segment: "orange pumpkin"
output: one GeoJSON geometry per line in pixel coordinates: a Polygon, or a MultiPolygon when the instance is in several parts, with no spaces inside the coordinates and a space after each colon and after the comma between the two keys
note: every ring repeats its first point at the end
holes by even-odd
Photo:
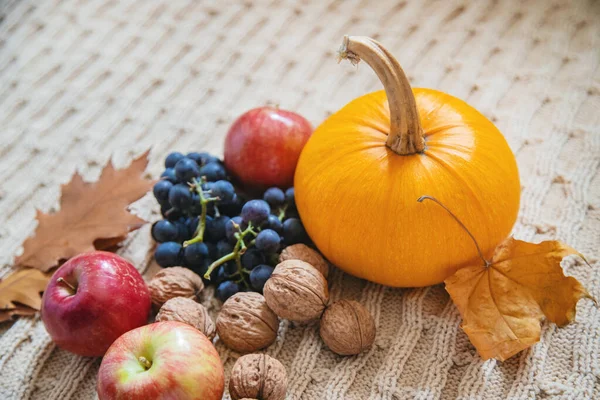
{"type": "Polygon", "coordinates": [[[495,126],[478,111],[459,99],[433,89],[412,89],[402,69],[392,55],[377,42],[368,37],[345,37],[340,56],[356,63],[361,59],[370,65],[383,83],[385,90],[368,94],[354,100],[329,118],[317,128],[302,152],[295,174],[296,204],[308,233],[321,252],[333,263],[348,273],[375,282],[396,287],[418,287],[440,283],[460,267],[479,260],[476,249],[465,230],[443,209],[432,202],[418,203],[417,199],[424,195],[434,196],[457,216],[477,239],[484,254],[489,258],[496,246],[510,233],[518,213],[520,196],[520,182],[515,158],[503,136],[495,126]]]}

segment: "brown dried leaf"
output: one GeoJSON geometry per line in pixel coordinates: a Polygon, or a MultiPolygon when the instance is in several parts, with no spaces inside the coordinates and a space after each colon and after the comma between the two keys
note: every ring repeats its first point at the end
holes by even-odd
{"type": "Polygon", "coordinates": [[[0,323],[13,320],[18,316],[31,316],[35,315],[38,311],[29,307],[17,305],[17,307],[12,309],[6,310],[0,310],[0,323]]]}
{"type": "Polygon", "coordinates": [[[31,269],[22,269],[8,276],[0,282],[0,309],[4,312],[24,308],[21,306],[27,306],[38,311],[41,307],[41,297],[40,292],[44,291],[50,278],[50,274],[45,274],[39,270],[31,269]]]}
{"type": "Polygon", "coordinates": [[[69,183],[62,186],[61,207],[59,212],[52,214],[45,214],[38,211],[37,218],[39,223],[34,235],[24,242],[24,253],[14,261],[18,265],[36,268],[42,271],[47,271],[62,261],[80,253],[95,250],[94,243],[102,245],[115,244],[115,241],[125,237],[127,233],[139,228],[146,222],[128,211],[128,206],[146,194],[153,184],[153,180],[145,178],[144,171],[148,163],[148,151],[133,161],[127,169],[115,170],[111,162],[104,168],[98,181],[92,183],[84,182],[80,174],[75,174],[69,183]]]}
{"type": "Polygon", "coordinates": [[[495,358],[502,361],[533,345],[540,340],[541,322],[545,318],[559,326],[567,325],[575,318],[576,304],[580,298],[592,298],[583,286],[574,278],[565,276],[560,265],[563,258],[569,255],[582,255],[573,249],[557,241],[547,241],[535,244],[508,238],[496,248],[489,266],[481,265],[462,268],[446,280],[446,289],[459,310],[463,319],[462,327],[483,359],[495,358]]]}

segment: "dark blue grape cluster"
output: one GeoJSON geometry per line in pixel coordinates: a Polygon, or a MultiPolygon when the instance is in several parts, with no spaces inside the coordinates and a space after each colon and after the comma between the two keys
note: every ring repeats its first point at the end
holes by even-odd
{"type": "Polygon", "coordinates": [[[216,157],[207,153],[190,153],[185,155],[175,152],[168,155],[165,161],[165,170],[152,190],[160,206],[164,219],[157,222],[152,226],[152,237],[159,243],[155,252],[155,259],[161,267],[182,266],[187,267],[202,276],[208,282],[216,285],[216,296],[223,301],[239,291],[253,291],[262,292],[265,283],[270,277],[282,249],[289,245],[309,242],[308,236],[300,220],[294,201],[294,188],[289,188],[285,191],[275,187],[267,189],[260,199],[248,199],[239,193],[229,179],[223,163],[216,157]]]}

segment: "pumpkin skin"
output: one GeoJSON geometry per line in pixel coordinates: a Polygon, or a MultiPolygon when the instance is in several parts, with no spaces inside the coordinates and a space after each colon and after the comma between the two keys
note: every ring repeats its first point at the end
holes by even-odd
{"type": "Polygon", "coordinates": [[[476,110],[464,102],[447,94],[432,89],[412,89],[425,142],[425,150],[416,154],[400,155],[385,145],[390,129],[390,109],[385,91],[375,92],[355,99],[320,125],[309,140],[300,157],[295,176],[296,203],[307,232],[318,248],[331,262],[352,275],[385,285],[400,287],[419,287],[440,283],[462,266],[480,262],[475,245],[464,229],[440,206],[432,202],[418,203],[417,199],[424,195],[433,196],[443,204],[466,226],[476,239],[484,255],[490,257],[493,250],[511,231],[519,210],[520,190],[519,176],[515,158],[504,137],[494,125],[476,110]]]}

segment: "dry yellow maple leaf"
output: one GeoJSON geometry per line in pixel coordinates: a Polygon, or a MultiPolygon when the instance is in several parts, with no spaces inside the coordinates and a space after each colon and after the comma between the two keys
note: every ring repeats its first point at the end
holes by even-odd
{"type": "Polygon", "coordinates": [[[461,268],[453,275],[445,280],[446,289],[457,307],[463,319],[462,327],[482,358],[486,360],[492,358],[503,361],[540,341],[541,323],[545,318],[561,327],[570,323],[575,317],[577,303],[582,298],[592,298],[586,290],[575,278],[565,276],[560,264],[563,258],[569,255],[583,256],[572,248],[557,241],[547,241],[536,244],[518,240],[510,237],[497,246],[490,261],[484,258],[475,239],[461,222],[444,206],[435,199],[425,195],[420,200],[428,199],[436,202],[447,210],[472,238],[482,259],[482,264],[461,268]]]}
{"type": "Polygon", "coordinates": [[[8,276],[0,282],[0,313],[7,313],[16,310],[22,309],[21,305],[27,306],[34,310],[40,310],[41,306],[41,297],[40,293],[44,291],[50,278],[50,274],[46,274],[36,269],[22,269],[8,276]]]}
{"type": "Polygon", "coordinates": [[[146,178],[144,172],[148,163],[148,151],[132,162],[126,169],[116,170],[111,163],[106,166],[97,182],[84,182],[80,175],[76,173],[68,184],[62,186],[60,209],[56,214],[46,214],[38,211],[37,218],[39,223],[34,235],[24,242],[24,253],[15,260],[16,265],[36,268],[45,272],[55,266],[62,260],[68,259],[78,254],[100,248],[93,246],[113,245],[125,238],[127,233],[141,227],[146,222],[128,211],[128,206],[146,194],[155,182],[146,178]]]}

